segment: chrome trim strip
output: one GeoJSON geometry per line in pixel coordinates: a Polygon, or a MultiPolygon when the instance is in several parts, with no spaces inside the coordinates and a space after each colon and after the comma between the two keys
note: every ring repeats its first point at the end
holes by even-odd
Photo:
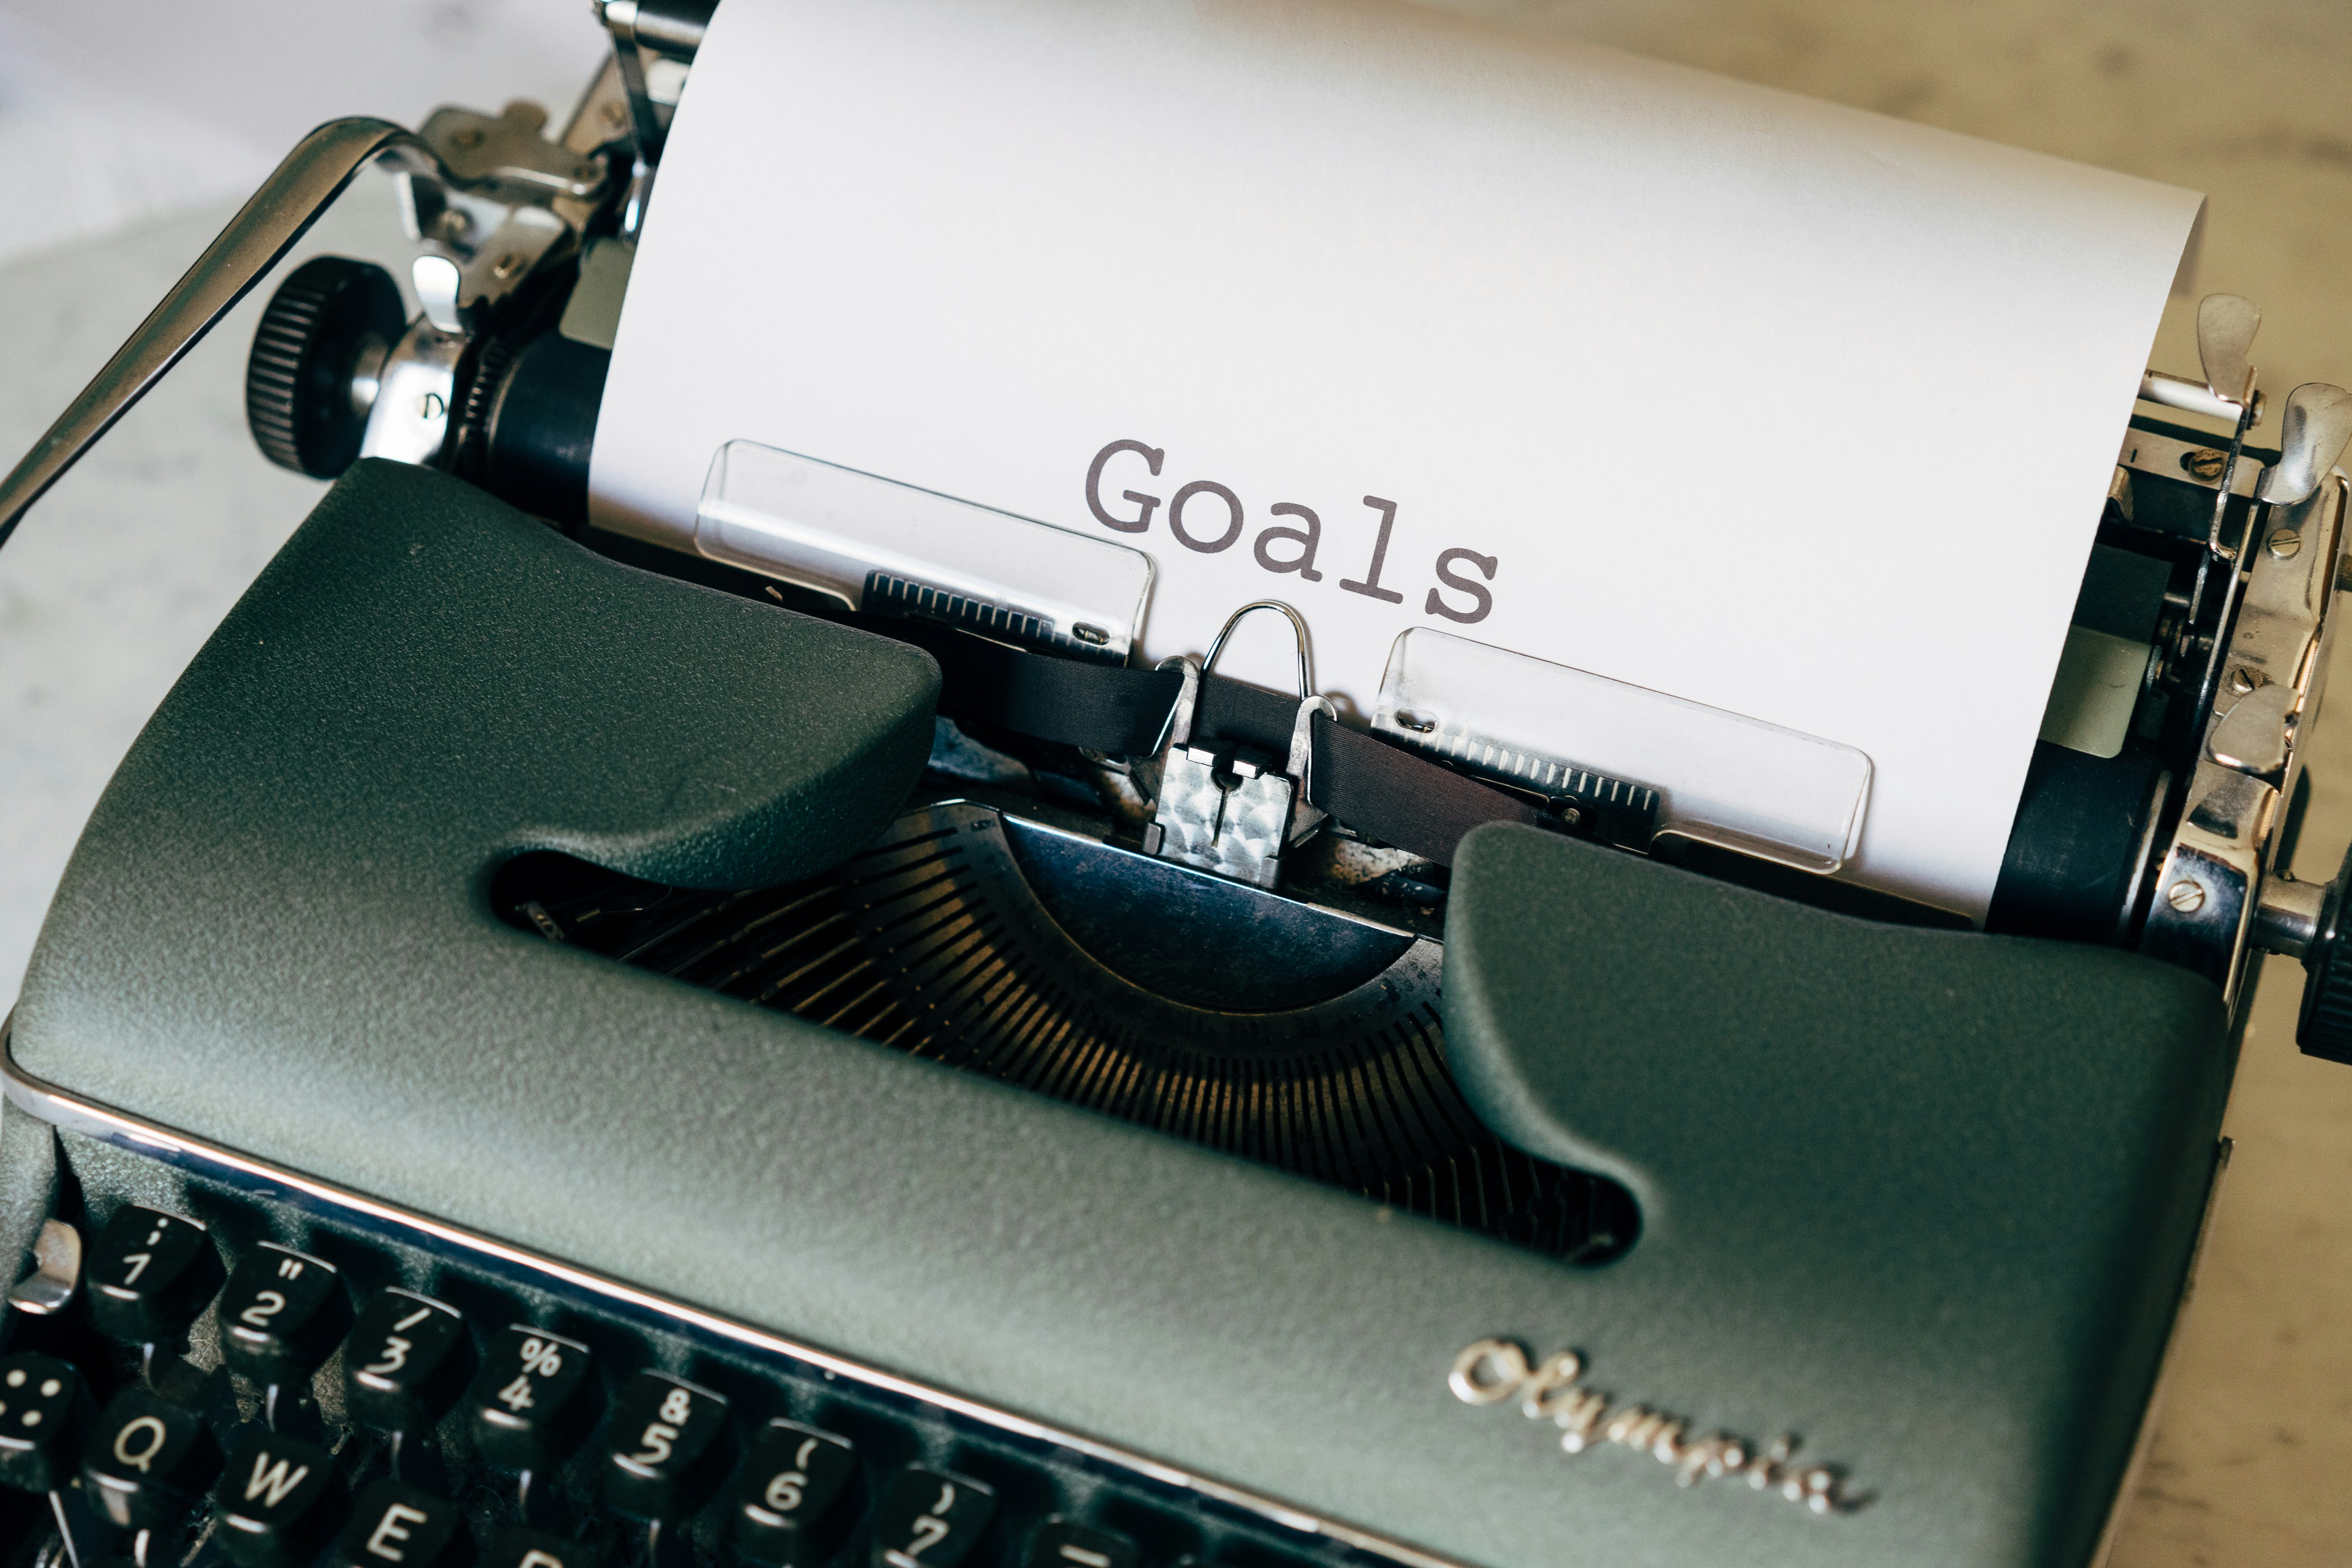
{"type": "Polygon", "coordinates": [[[1274,1500],[1250,1489],[1187,1470],[717,1315],[587,1270],[245,1155],[99,1104],[30,1076],[14,1059],[12,1039],[0,1036],[0,1093],[32,1117],[142,1152],[290,1189],[319,1203],[504,1264],[545,1274],[578,1289],[764,1352],[790,1358],[851,1381],[945,1410],[1017,1436],[1044,1442],[1184,1489],[1294,1531],[1311,1534],[1414,1568],[1466,1568],[1456,1561],[1274,1500]]]}

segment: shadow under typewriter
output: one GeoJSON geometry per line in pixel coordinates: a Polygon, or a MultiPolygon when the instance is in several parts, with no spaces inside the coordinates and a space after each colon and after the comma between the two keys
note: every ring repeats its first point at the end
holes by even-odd
{"type": "Polygon", "coordinates": [[[546,852],[510,862],[493,891],[500,913],[523,929],[954,1068],[982,1074],[1577,1263],[1602,1263],[1623,1253],[1639,1227],[1634,1204],[1616,1183],[1522,1154],[1484,1130],[1446,1068],[1438,1004],[1442,948],[1434,940],[1265,892],[976,805],[952,800],[908,811],[866,850],[820,877],[778,888],[725,893],[667,888],[546,852]]]}

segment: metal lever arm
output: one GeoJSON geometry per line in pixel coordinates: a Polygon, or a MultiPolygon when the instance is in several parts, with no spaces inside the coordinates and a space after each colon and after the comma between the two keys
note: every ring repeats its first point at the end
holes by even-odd
{"type": "Polygon", "coordinates": [[[31,450],[0,483],[0,543],[4,545],[26,510],[280,260],[364,165],[389,152],[405,152],[431,168],[433,156],[410,132],[380,119],[352,118],[327,122],[304,138],[31,450]]]}

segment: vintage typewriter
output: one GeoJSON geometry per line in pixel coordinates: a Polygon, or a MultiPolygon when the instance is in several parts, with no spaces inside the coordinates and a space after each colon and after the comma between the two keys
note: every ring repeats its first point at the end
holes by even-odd
{"type": "MultiPolygon", "coordinates": [[[[0,490],[0,534],[373,164],[397,171],[421,312],[372,264],[313,256],[278,284],[249,360],[251,430],[269,459],[338,482],[187,671],[122,765],[81,839],[8,1027],[0,1238],[12,1265],[0,1373],[0,1563],[534,1568],[686,1563],[790,1568],[1274,1568],[1274,1564],[2083,1564],[2099,1553],[2146,1420],[2217,1176],[2237,1029],[2265,952],[2304,963],[2303,1047],[2352,1061],[2344,886],[2289,877],[2302,764],[2335,624],[2352,397],[2297,387],[2263,447],[2246,301],[2204,301],[2201,376],[2146,378],[2074,617],[2082,658],[2123,680],[2060,679],[1986,931],[1830,879],[1858,805],[1827,758],[1815,816],[1751,821],[1587,736],[1566,756],[1528,715],[1586,700],[1437,639],[1397,658],[1370,725],[1340,722],[1307,680],[1269,692],[1188,662],[1140,668],[1084,584],[1054,616],[841,537],[772,570],[586,527],[586,463],[633,244],[709,5],[604,0],[614,57],[560,132],[532,106],[327,124],[302,143],[0,490]]],[[[1643,710],[1653,741],[1706,714],[1643,710]]]]}

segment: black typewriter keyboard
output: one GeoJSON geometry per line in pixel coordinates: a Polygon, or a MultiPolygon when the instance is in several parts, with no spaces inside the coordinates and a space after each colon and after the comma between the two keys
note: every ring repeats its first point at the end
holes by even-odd
{"type": "Polygon", "coordinates": [[[189,1169],[68,1131],[58,1217],[79,1237],[80,1273],[72,1300],[47,1315],[8,1310],[0,1374],[0,1568],[1275,1568],[1383,1561],[1109,1459],[724,1335],[686,1314],[571,1285],[561,1276],[234,1173],[189,1169]]]}

